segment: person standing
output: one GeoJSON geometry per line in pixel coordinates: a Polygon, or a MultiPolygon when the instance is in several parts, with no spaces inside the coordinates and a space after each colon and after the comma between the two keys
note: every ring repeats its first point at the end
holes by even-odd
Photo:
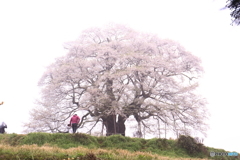
{"type": "Polygon", "coordinates": [[[78,124],[80,120],[79,116],[76,115],[78,114],[74,114],[72,118],[70,120],[70,124],[72,127],[73,133],[76,133],[77,127],[78,124]]]}
{"type": "Polygon", "coordinates": [[[0,132],[1,134],[5,133],[5,128],[7,128],[7,127],[6,123],[2,122],[0,125],[0,132]]]}

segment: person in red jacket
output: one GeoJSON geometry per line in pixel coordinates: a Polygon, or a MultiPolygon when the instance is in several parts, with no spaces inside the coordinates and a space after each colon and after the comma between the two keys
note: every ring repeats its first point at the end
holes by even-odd
{"type": "Polygon", "coordinates": [[[78,114],[74,114],[72,118],[70,120],[70,125],[72,126],[73,132],[74,134],[76,132],[77,128],[77,126],[80,120],[79,116],[76,115],[78,114]]]}

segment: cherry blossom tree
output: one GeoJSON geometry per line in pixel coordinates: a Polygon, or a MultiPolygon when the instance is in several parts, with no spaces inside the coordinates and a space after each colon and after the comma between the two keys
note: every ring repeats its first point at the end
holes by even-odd
{"type": "MultiPolygon", "coordinates": [[[[101,122],[106,132],[106,135],[119,134],[125,135],[126,126],[125,122],[131,116],[133,116],[138,125],[138,133],[142,134],[142,127],[152,130],[145,122],[150,119],[161,122],[179,134],[189,130],[200,131],[202,134],[207,128],[205,121],[208,117],[205,99],[196,93],[197,83],[203,72],[200,59],[189,52],[177,42],[167,39],[161,39],[156,35],[137,32],[132,29],[122,25],[112,24],[102,28],[91,28],[84,31],[77,40],[65,44],[65,49],[69,50],[65,56],[57,58],[55,62],[49,66],[39,82],[42,92],[41,105],[45,107],[38,113],[42,113],[39,119],[43,120],[50,115],[45,112],[52,112],[52,120],[48,119],[47,122],[54,122],[54,117],[61,117],[61,121],[65,121],[71,115],[75,112],[80,110],[86,113],[86,117],[92,118],[95,123],[101,122]]],[[[37,108],[34,114],[40,110],[37,108]]],[[[83,121],[80,125],[79,126],[83,125],[83,121]]]]}
{"type": "Polygon", "coordinates": [[[240,0],[228,0],[227,3],[226,7],[224,8],[227,8],[231,10],[231,13],[230,14],[232,18],[232,22],[235,24],[239,25],[240,23],[240,0]]]}

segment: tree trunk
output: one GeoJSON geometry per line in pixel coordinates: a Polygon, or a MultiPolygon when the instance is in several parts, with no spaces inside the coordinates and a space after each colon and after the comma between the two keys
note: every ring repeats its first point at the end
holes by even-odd
{"type": "Polygon", "coordinates": [[[106,136],[108,136],[116,134],[120,134],[124,136],[125,136],[125,121],[126,121],[124,117],[119,115],[117,119],[117,116],[115,115],[108,115],[108,116],[101,118],[103,119],[103,123],[106,128],[106,136]]]}
{"type": "Polygon", "coordinates": [[[125,125],[125,121],[126,121],[125,117],[119,115],[118,117],[117,128],[117,132],[122,135],[125,136],[125,129],[126,131],[125,125]]]}
{"type": "MultiPolygon", "coordinates": [[[[106,136],[109,136],[115,134],[120,134],[124,136],[125,136],[125,124],[126,118],[120,115],[117,115],[112,112],[114,114],[109,115],[105,117],[102,117],[104,126],[106,127],[106,136]]],[[[113,80],[107,78],[106,85],[106,92],[108,96],[108,97],[111,101],[112,102],[116,101],[113,91],[113,80]]],[[[111,105],[107,104],[105,105],[111,107],[112,107],[111,105]]]]}

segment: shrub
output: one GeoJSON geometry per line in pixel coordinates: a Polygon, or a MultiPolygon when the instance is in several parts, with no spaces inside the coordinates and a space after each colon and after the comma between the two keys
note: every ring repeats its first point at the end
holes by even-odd
{"type": "Polygon", "coordinates": [[[148,140],[146,144],[146,147],[154,148],[157,152],[158,154],[159,152],[160,151],[167,150],[171,148],[172,147],[168,144],[168,140],[166,139],[157,138],[153,138],[153,139],[148,140]]]}
{"type": "Polygon", "coordinates": [[[82,159],[83,160],[97,160],[100,159],[96,157],[95,154],[91,153],[87,153],[82,159]]]}
{"type": "Polygon", "coordinates": [[[199,143],[197,143],[195,139],[190,136],[186,136],[182,135],[178,138],[177,142],[177,146],[178,145],[182,148],[184,148],[189,155],[194,155],[202,153],[202,154],[206,154],[206,147],[203,145],[199,143]]]}
{"type": "Polygon", "coordinates": [[[160,138],[156,140],[157,145],[159,149],[163,150],[167,150],[170,146],[168,144],[167,139],[162,139],[160,138]]]}

